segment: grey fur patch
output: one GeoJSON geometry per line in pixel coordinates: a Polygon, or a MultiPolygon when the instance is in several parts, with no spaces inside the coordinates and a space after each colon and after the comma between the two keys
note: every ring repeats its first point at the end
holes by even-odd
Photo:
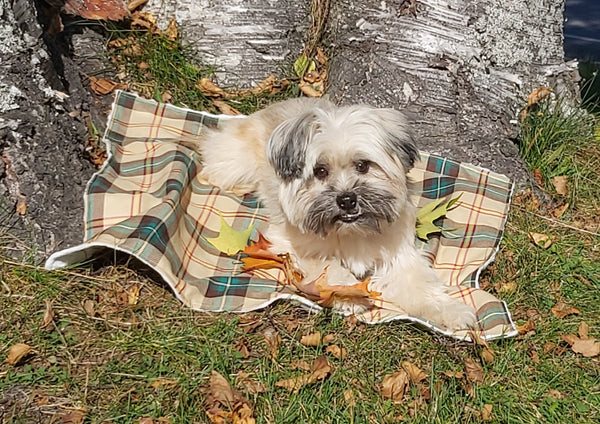
{"type": "Polygon", "coordinates": [[[301,177],[305,166],[305,159],[307,146],[313,134],[316,116],[312,111],[295,118],[285,121],[274,130],[269,139],[267,145],[267,155],[269,162],[281,179],[288,182],[301,177]]]}

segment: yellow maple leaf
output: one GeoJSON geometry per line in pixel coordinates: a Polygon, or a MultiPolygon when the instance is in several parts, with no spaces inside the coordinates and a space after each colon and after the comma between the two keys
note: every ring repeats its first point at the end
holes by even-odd
{"type": "Polygon", "coordinates": [[[225,220],[222,216],[220,216],[221,224],[219,235],[214,238],[205,238],[207,241],[221,252],[231,256],[237,253],[246,247],[248,241],[251,233],[254,227],[253,224],[244,230],[238,231],[233,229],[225,220]]]}

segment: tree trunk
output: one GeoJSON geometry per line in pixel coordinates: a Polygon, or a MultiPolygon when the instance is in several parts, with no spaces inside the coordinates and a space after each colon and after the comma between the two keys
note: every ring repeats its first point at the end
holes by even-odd
{"type": "MultiPolygon", "coordinates": [[[[521,183],[528,181],[528,173],[513,142],[518,132],[518,115],[529,93],[540,85],[550,85],[569,98],[576,97],[576,64],[564,62],[562,33],[564,0],[484,0],[475,2],[468,0],[368,0],[362,1],[332,0],[324,43],[332,55],[328,92],[335,101],[343,103],[364,102],[379,106],[406,109],[413,118],[415,131],[422,149],[504,173],[521,183]]],[[[185,39],[193,45],[202,62],[216,65],[221,82],[237,85],[246,85],[260,81],[270,73],[281,73],[281,68],[292,63],[301,53],[299,34],[308,32],[311,8],[307,3],[270,0],[227,0],[216,2],[201,0],[149,0],[145,9],[156,14],[160,22],[167,23],[173,15],[181,27],[185,39]]],[[[324,0],[313,0],[313,4],[330,4],[324,0]]]]}

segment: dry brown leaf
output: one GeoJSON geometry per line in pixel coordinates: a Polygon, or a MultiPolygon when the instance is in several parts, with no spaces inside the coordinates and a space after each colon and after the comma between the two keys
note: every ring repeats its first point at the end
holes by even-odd
{"type": "Polygon", "coordinates": [[[159,378],[155,380],[149,385],[154,388],[164,388],[168,390],[173,388],[178,385],[178,380],[174,379],[163,378],[159,378]]]}
{"type": "Polygon", "coordinates": [[[463,371],[445,371],[443,374],[449,377],[453,378],[460,379],[464,378],[465,374],[463,371]]]}
{"type": "Polygon", "coordinates": [[[579,353],[586,357],[594,357],[600,355],[600,343],[594,339],[580,339],[575,341],[571,348],[575,353],[579,353]]]}
{"type": "Polygon", "coordinates": [[[210,97],[222,97],[225,95],[225,91],[212,82],[209,78],[201,78],[199,82],[195,85],[205,96],[210,97]]]}
{"type": "Polygon", "coordinates": [[[544,249],[548,249],[552,244],[552,240],[548,235],[544,234],[529,232],[528,235],[531,240],[535,245],[544,249]]]}
{"type": "Polygon", "coordinates": [[[356,316],[354,315],[350,315],[346,317],[345,320],[347,327],[347,333],[350,334],[356,327],[358,323],[358,320],[356,316]]]}
{"type": "Polygon", "coordinates": [[[87,410],[83,408],[78,408],[60,416],[62,424],[82,424],[87,414],[87,410]]]}
{"type": "Polygon", "coordinates": [[[336,339],[336,335],[334,333],[330,333],[324,336],[323,337],[322,342],[324,345],[332,342],[336,339]]]}
{"type": "Polygon", "coordinates": [[[177,40],[179,33],[178,35],[178,30],[176,22],[175,17],[172,17],[165,32],[166,37],[172,41],[173,41],[177,40]]]}
{"type": "Polygon", "coordinates": [[[342,360],[346,357],[347,351],[346,353],[346,349],[334,344],[332,344],[327,347],[325,351],[326,353],[330,354],[336,358],[342,360]]]}
{"type": "Polygon", "coordinates": [[[173,97],[171,92],[167,91],[166,91],[161,94],[161,99],[163,103],[168,103],[172,101],[173,97]]]}
{"type": "Polygon", "coordinates": [[[106,20],[119,21],[130,15],[129,14],[129,10],[125,7],[123,0],[65,0],[63,7],[63,11],[68,14],[82,17],[86,19],[95,20],[106,20]]]}
{"type": "Polygon", "coordinates": [[[269,75],[265,80],[261,81],[258,85],[251,89],[251,94],[257,95],[267,91],[271,91],[273,87],[276,82],[276,77],[273,75],[269,75]]]}
{"type": "Polygon", "coordinates": [[[494,353],[492,349],[488,347],[484,347],[482,350],[481,355],[483,360],[488,364],[493,362],[495,357],[494,353]]]}
{"type": "Polygon", "coordinates": [[[293,369],[298,369],[306,371],[310,371],[312,367],[309,363],[303,360],[295,360],[290,363],[290,367],[293,369]]]}
{"type": "Polygon", "coordinates": [[[551,398],[558,399],[563,399],[565,398],[565,394],[555,389],[551,389],[553,388],[549,389],[547,393],[551,398]]]}
{"type": "Polygon", "coordinates": [[[139,7],[145,4],[149,0],[130,0],[128,4],[127,5],[128,10],[131,12],[132,12],[139,7]]]}
{"type": "Polygon", "coordinates": [[[16,212],[20,215],[25,215],[27,212],[27,205],[25,201],[26,200],[20,200],[17,206],[16,207],[16,212]]]}
{"type": "Polygon", "coordinates": [[[84,310],[89,316],[94,317],[96,313],[94,305],[94,302],[91,300],[87,299],[83,302],[83,306],[82,304],[84,310]]]}
{"type": "Polygon", "coordinates": [[[240,371],[237,376],[237,382],[238,386],[242,386],[248,393],[252,394],[256,394],[268,392],[269,389],[266,386],[266,385],[259,381],[251,378],[249,374],[243,371],[240,371]]]}
{"type": "Polygon", "coordinates": [[[90,83],[90,87],[96,94],[101,95],[106,95],[121,87],[121,84],[108,80],[104,78],[97,78],[91,75],[89,78],[90,83]]]}
{"type": "Polygon", "coordinates": [[[580,324],[580,325],[578,328],[578,334],[581,339],[588,339],[589,337],[589,328],[588,324],[584,321],[583,320],[580,324]]]}
{"type": "Polygon", "coordinates": [[[212,423],[223,423],[228,420],[236,424],[255,424],[255,420],[253,416],[253,410],[246,399],[240,393],[233,389],[225,378],[220,374],[213,370],[209,379],[209,387],[206,402],[208,409],[205,411],[212,423]]]}
{"type": "Polygon", "coordinates": [[[493,405],[489,404],[485,404],[481,409],[481,417],[482,421],[486,422],[491,421],[492,417],[492,413],[493,405]]]}
{"type": "Polygon", "coordinates": [[[356,404],[356,399],[354,393],[352,389],[348,388],[343,392],[343,396],[345,401],[350,408],[353,408],[356,404]]]}
{"type": "Polygon", "coordinates": [[[22,343],[18,343],[11,346],[7,357],[5,363],[11,365],[15,365],[25,356],[32,351],[30,346],[26,344],[22,343]]]}
{"type": "Polygon", "coordinates": [[[552,89],[549,87],[541,86],[532,91],[529,95],[527,99],[527,107],[529,108],[538,103],[552,93],[552,89]]]}
{"type": "Polygon", "coordinates": [[[533,172],[533,176],[538,186],[543,188],[545,185],[545,180],[542,171],[539,169],[534,169],[533,172]]]}
{"type": "Polygon", "coordinates": [[[322,65],[326,64],[328,61],[328,57],[324,54],[323,49],[319,46],[318,48],[317,46],[316,60],[322,65]]]}
{"type": "Polygon", "coordinates": [[[138,284],[133,284],[127,288],[127,301],[128,305],[135,305],[137,304],[139,299],[141,286],[138,284]]]}
{"type": "Polygon", "coordinates": [[[306,385],[312,384],[325,379],[332,372],[332,368],[329,362],[325,356],[321,355],[315,359],[315,361],[311,367],[311,372],[294,378],[279,381],[274,384],[278,387],[281,387],[298,394],[300,389],[306,385]]]}
{"type": "Polygon", "coordinates": [[[238,340],[235,344],[234,348],[240,352],[243,358],[248,358],[250,355],[250,349],[248,341],[244,338],[238,340]]]}
{"type": "Polygon", "coordinates": [[[484,373],[483,369],[480,364],[471,358],[465,358],[465,369],[467,380],[473,383],[482,383],[484,379],[484,373]]]}
{"type": "Polygon", "coordinates": [[[53,323],[55,315],[51,302],[47,299],[45,299],[45,310],[40,328],[42,329],[49,330],[52,328],[51,324],[53,323]]]}
{"type": "Polygon", "coordinates": [[[266,342],[269,349],[269,357],[272,359],[276,359],[279,353],[279,344],[281,341],[281,337],[277,331],[272,327],[267,327],[263,332],[263,336],[266,342]]]}
{"type": "Polygon", "coordinates": [[[221,113],[225,115],[232,116],[241,115],[241,112],[236,109],[227,103],[221,100],[217,99],[211,99],[211,103],[216,107],[218,108],[221,113]]]}
{"type": "Polygon", "coordinates": [[[316,89],[313,85],[303,81],[300,81],[299,85],[298,86],[299,88],[306,96],[311,97],[321,97],[323,96],[323,92],[316,89]]]}
{"type": "Polygon", "coordinates": [[[403,402],[404,395],[407,390],[409,386],[409,382],[410,378],[406,371],[400,370],[393,374],[385,377],[382,382],[382,395],[384,398],[391,399],[393,403],[399,404],[403,402]]]}
{"type": "Polygon", "coordinates": [[[540,363],[540,359],[539,354],[535,351],[533,350],[529,352],[529,354],[532,359],[532,360],[535,364],[539,364],[540,363]]]}
{"type": "Polygon", "coordinates": [[[305,346],[318,346],[321,342],[321,332],[317,332],[309,334],[308,334],[301,337],[300,343],[305,346]]]}
{"type": "Polygon", "coordinates": [[[498,294],[506,294],[513,293],[517,288],[518,287],[516,282],[514,281],[511,281],[507,282],[500,282],[496,284],[494,284],[494,288],[498,294]]]}
{"type": "Polygon", "coordinates": [[[563,176],[557,176],[553,177],[552,181],[552,185],[553,185],[557,193],[557,194],[565,196],[568,194],[567,186],[568,180],[566,176],[562,175],[563,176]]]}
{"type": "Polygon", "coordinates": [[[551,310],[553,314],[556,318],[561,319],[569,315],[574,314],[580,314],[580,311],[577,309],[567,305],[564,301],[561,300],[557,302],[555,306],[551,308],[551,310]]]}
{"type": "Polygon", "coordinates": [[[154,419],[151,417],[147,416],[143,416],[139,418],[138,423],[139,424],[155,424],[154,419]]]}
{"type": "Polygon", "coordinates": [[[536,326],[534,321],[533,319],[529,319],[525,324],[521,325],[516,325],[516,328],[519,334],[526,334],[530,332],[535,330],[536,326]]]}
{"type": "Polygon", "coordinates": [[[568,209],[570,205],[568,204],[570,203],[565,203],[560,206],[559,206],[552,210],[552,214],[555,218],[560,219],[568,209]]]}
{"type": "Polygon", "coordinates": [[[427,375],[419,368],[415,365],[407,361],[403,361],[401,365],[403,369],[407,372],[410,378],[411,382],[418,383],[426,379],[427,375]]]}

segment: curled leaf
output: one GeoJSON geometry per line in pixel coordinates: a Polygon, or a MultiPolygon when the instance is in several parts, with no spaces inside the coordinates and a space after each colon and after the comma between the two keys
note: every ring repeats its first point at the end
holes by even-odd
{"type": "Polygon", "coordinates": [[[9,350],[8,356],[4,362],[10,365],[15,365],[25,356],[31,351],[31,347],[29,345],[22,343],[18,343],[11,346],[9,350]]]}

